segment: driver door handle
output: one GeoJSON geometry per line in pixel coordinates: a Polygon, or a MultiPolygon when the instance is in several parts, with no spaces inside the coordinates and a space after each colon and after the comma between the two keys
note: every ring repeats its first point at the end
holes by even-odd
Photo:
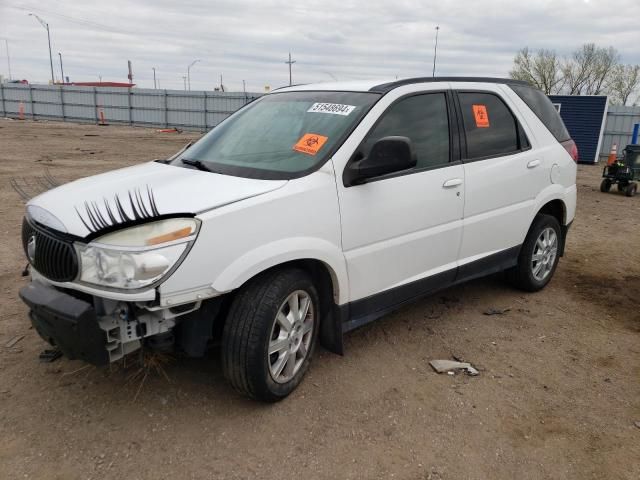
{"type": "Polygon", "coordinates": [[[534,159],[536,160],[529,161],[527,165],[527,168],[531,169],[536,167],[540,165],[540,163],[541,163],[539,159],[534,159]]]}
{"type": "Polygon", "coordinates": [[[443,188],[450,188],[458,186],[462,184],[463,183],[462,179],[458,178],[455,178],[447,180],[442,184],[443,188]]]}

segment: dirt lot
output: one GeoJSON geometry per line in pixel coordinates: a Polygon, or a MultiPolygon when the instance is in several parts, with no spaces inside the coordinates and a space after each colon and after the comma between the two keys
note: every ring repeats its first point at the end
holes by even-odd
{"type": "Polygon", "coordinates": [[[320,350],[305,381],[291,397],[276,405],[259,404],[239,397],[223,380],[217,351],[202,360],[176,360],[166,368],[169,379],[153,374],[144,382],[128,381],[132,370],[84,368],[81,362],[62,359],[50,364],[39,363],[38,355],[46,345],[29,326],[26,309],[16,294],[27,280],[20,275],[26,263],[19,240],[23,201],[10,184],[12,177],[32,193],[46,185],[46,171],[60,182],[172,154],[196,134],[162,134],[151,129],[0,120],[0,295],[0,478],[5,479],[139,479],[305,478],[316,479],[379,478],[418,479],[639,479],[640,471],[640,395],[640,199],[598,192],[600,167],[580,166],[578,215],[554,281],[541,293],[526,295],[511,289],[494,277],[447,290],[347,336],[344,358],[320,350]],[[478,377],[438,375],[428,366],[429,359],[462,357],[482,369],[478,377]],[[504,315],[483,316],[488,308],[510,308],[504,315]],[[11,348],[5,345],[19,334],[26,336],[11,348]]]}

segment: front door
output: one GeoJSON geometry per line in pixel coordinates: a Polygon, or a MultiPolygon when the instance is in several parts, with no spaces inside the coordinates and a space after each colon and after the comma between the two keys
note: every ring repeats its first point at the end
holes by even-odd
{"type": "Polygon", "coordinates": [[[348,269],[351,305],[351,318],[367,315],[392,307],[435,288],[454,280],[461,235],[464,199],[464,167],[452,154],[452,140],[450,135],[447,92],[415,93],[396,99],[373,126],[360,145],[357,154],[366,156],[376,140],[391,135],[405,136],[410,139],[417,157],[417,165],[413,169],[372,179],[365,184],[346,187],[339,183],[339,190],[343,248],[348,269]]]}

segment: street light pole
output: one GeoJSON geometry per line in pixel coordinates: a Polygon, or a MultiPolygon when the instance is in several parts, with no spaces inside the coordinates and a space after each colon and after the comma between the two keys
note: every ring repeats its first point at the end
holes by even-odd
{"type": "Polygon", "coordinates": [[[12,80],[11,68],[10,57],[9,48],[8,39],[4,38],[5,43],[7,60],[8,72],[8,76],[9,80],[12,80]]]}
{"type": "Polygon", "coordinates": [[[56,83],[55,82],[53,66],[52,54],[50,34],[49,24],[43,20],[38,16],[30,12],[29,15],[35,17],[38,22],[45,28],[47,32],[49,52],[50,62],[51,76],[52,84],[56,83]]]}
{"type": "Polygon", "coordinates": [[[60,64],[60,68],[62,77],[62,83],[65,83],[65,78],[63,68],[63,64],[61,52],[58,52],[60,64]]]}
{"type": "Polygon", "coordinates": [[[437,56],[438,36],[439,30],[439,26],[440,25],[436,26],[436,33],[435,42],[434,53],[433,66],[432,77],[435,77],[436,61],[437,56]]]}
{"type": "Polygon", "coordinates": [[[196,64],[194,63],[200,62],[199,58],[190,63],[187,69],[187,83],[189,92],[191,90],[190,81],[190,70],[192,66],[196,64]]]}
{"type": "Polygon", "coordinates": [[[154,67],[152,67],[153,72],[154,88],[155,89],[157,89],[156,76],[156,68],[154,67]]]}
{"type": "Polygon", "coordinates": [[[183,74],[182,79],[183,77],[184,87],[185,92],[187,89],[187,76],[184,76],[183,74]]]}

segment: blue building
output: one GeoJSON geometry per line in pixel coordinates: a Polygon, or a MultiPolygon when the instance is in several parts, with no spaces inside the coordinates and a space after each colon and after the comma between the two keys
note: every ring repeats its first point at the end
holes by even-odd
{"type": "Polygon", "coordinates": [[[577,144],[580,163],[587,163],[592,164],[597,163],[602,143],[603,134],[607,117],[608,103],[608,96],[601,96],[550,95],[549,98],[558,110],[572,138],[577,144]]]}

